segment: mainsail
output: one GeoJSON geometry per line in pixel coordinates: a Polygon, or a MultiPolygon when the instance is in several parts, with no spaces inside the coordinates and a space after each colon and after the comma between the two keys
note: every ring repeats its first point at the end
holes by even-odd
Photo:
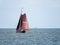
{"type": "Polygon", "coordinates": [[[26,13],[22,14],[21,14],[18,24],[16,30],[28,30],[29,28],[28,21],[27,20],[26,13]]]}

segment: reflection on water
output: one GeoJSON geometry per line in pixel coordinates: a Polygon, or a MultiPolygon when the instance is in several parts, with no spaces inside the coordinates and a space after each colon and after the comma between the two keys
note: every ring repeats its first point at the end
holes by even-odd
{"type": "Polygon", "coordinates": [[[16,33],[16,30],[14,29],[0,29],[0,45],[60,45],[60,29],[32,29],[28,31],[25,32],[27,33],[16,33]]]}

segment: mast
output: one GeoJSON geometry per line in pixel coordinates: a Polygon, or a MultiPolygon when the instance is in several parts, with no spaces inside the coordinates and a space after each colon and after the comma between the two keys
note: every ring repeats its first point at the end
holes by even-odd
{"type": "Polygon", "coordinates": [[[22,9],[24,8],[21,8],[21,15],[22,13],[22,9]]]}

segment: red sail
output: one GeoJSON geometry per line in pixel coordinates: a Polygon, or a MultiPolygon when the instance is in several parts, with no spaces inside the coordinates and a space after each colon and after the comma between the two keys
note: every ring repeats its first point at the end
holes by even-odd
{"type": "Polygon", "coordinates": [[[16,30],[23,30],[21,29],[25,30],[28,30],[29,28],[28,22],[27,19],[25,12],[24,14],[21,14],[18,24],[16,30]]]}

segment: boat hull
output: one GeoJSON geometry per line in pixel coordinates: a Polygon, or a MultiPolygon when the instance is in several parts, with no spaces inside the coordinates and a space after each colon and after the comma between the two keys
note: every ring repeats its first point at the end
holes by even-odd
{"type": "Polygon", "coordinates": [[[25,33],[27,31],[23,30],[16,30],[16,33],[25,33]]]}

